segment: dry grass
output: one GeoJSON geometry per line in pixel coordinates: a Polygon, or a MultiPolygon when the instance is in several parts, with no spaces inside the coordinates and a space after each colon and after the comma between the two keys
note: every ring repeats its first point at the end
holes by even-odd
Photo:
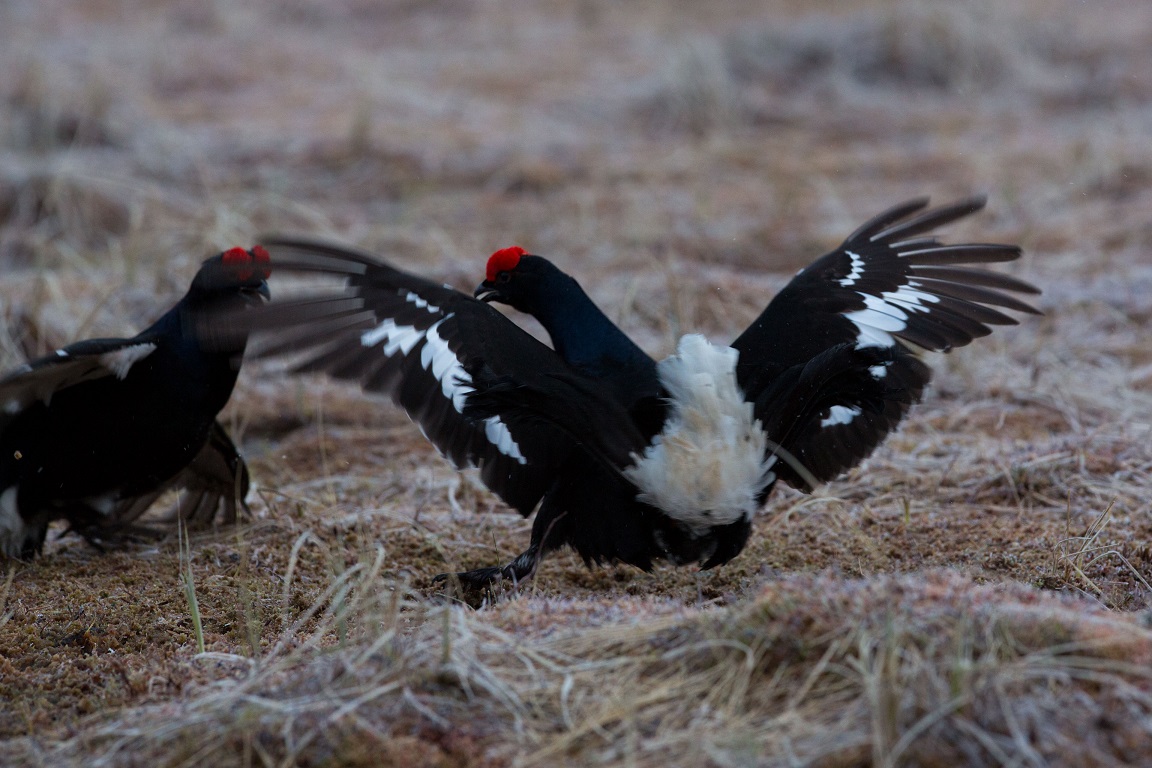
{"type": "Polygon", "coordinates": [[[949,570],[855,581],[829,576],[789,576],[772,581],[728,611],[686,609],[635,597],[598,605],[557,598],[525,598],[479,614],[449,605],[434,606],[381,579],[385,557],[382,550],[341,574],[322,596],[323,616],[306,635],[293,625],[262,658],[206,653],[198,661],[233,675],[195,698],[94,720],[81,735],[38,755],[45,765],[84,759],[90,764],[243,765],[495,765],[514,758],[522,765],[629,765],[686,764],[748,765],[772,755],[797,763],[827,765],[997,765],[1017,759],[1039,765],[1138,762],[1152,744],[1150,674],[1152,635],[1138,617],[1118,615],[1016,586],[981,587],[949,570]]]}
{"type": "Polygon", "coordinates": [[[723,3],[494,2],[221,4],[18,0],[0,5],[0,357],[7,365],[81,336],[128,334],[178,298],[201,257],[269,230],[316,233],[363,244],[412,269],[469,289],[489,252],[514,242],[556,259],[649,351],[662,355],[686,329],[730,340],[794,271],[877,211],[907,196],[989,193],[990,211],[949,236],[1021,242],[1028,255],[1011,269],[1044,288],[1044,315],[932,362],[938,374],[927,399],[867,463],[810,497],[779,490],[761,515],[747,551],[721,570],[585,568],[570,554],[547,559],[534,582],[476,609],[444,602],[431,585],[435,573],[495,563],[519,550],[530,528],[466,475],[448,469],[401,414],[338,383],[281,377],[269,364],[248,364],[225,418],[249,457],[256,486],[251,526],[100,554],[71,539],[51,543],[47,557],[0,571],[0,763],[23,765],[1074,765],[1140,762],[1148,752],[1152,510],[1152,281],[1147,109],[1152,72],[1152,10],[1132,0],[1091,15],[1074,3],[882,0],[863,5],[723,3]]]}

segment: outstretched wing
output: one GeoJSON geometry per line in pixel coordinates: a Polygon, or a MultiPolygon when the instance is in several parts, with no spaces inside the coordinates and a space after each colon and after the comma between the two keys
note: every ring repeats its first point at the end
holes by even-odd
{"type": "MultiPolygon", "coordinates": [[[[841,472],[846,462],[853,465],[865,456],[854,453],[861,442],[850,438],[861,428],[883,433],[887,421],[895,422],[906,406],[901,396],[893,402],[894,388],[875,377],[876,370],[906,364],[924,366],[906,351],[892,348],[843,344],[831,347],[804,364],[791,367],[776,378],[752,405],[769,441],[768,452],[779,454],[774,473],[806,491],[841,472]],[[831,412],[833,421],[848,413],[856,417],[841,425],[821,425],[820,431],[809,428],[813,419],[831,412]]],[[[605,472],[624,478],[624,472],[650,444],[650,439],[634,423],[625,407],[581,377],[540,376],[518,381],[493,379],[477,371],[474,394],[469,398],[465,413],[481,418],[498,412],[508,424],[548,424],[570,436],[605,472]]],[[[770,493],[772,484],[767,484],[760,495],[761,503],[770,493]]]]}
{"type": "MultiPolygon", "coordinates": [[[[839,247],[804,269],[774,298],[754,323],[731,344],[740,354],[736,375],[750,401],[758,402],[757,416],[765,420],[772,405],[763,395],[785,371],[805,363],[838,344],[888,348],[896,352],[892,360],[868,368],[871,382],[857,370],[856,389],[845,387],[840,401],[829,401],[805,423],[795,425],[782,445],[809,464],[819,481],[830,479],[868,455],[920,397],[931,376],[930,369],[911,353],[914,348],[944,352],[991,333],[992,326],[1017,324],[1017,320],[1002,310],[1038,314],[1037,310],[1011,293],[1038,294],[1036,287],[1014,277],[970,265],[1013,261],[1022,253],[1017,246],[985,243],[946,245],[927,232],[983,209],[984,198],[973,198],[929,210],[926,197],[899,205],[866,222],[839,247]],[[861,397],[883,406],[869,408],[854,400],[861,397]]],[[[801,487],[808,485],[782,471],[781,478],[801,487]]]]}
{"type": "Polygon", "coordinates": [[[125,377],[132,365],[148,356],[157,348],[154,341],[141,336],[130,339],[111,338],[86,340],[66,346],[49,355],[18,367],[0,379],[0,425],[36,401],[49,402],[56,392],[83,382],[110,376],[125,377]]]}
{"type": "MultiPolygon", "coordinates": [[[[642,453],[651,439],[636,422],[631,411],[614,396],[604,390],[599,381],[578,374],[564,375],[534,373],[516,378],[496,376],[483,366],[471,371],[473,391],[467,399],[464,415],[480,420],[496,416],[511,427],[533,429],[545,428],[557,430],[579,445],[610,474],[623,477],[623,469],[635,461],[635,454],[642,453]]],[[[663,422],[665,405],[659,402],[659,420],[663,422]]]]}
{"type": "Polygon", "coordinates": [[[155,521],[166,528],[182,521],[190,530],[204,530],[216,523],[233,524],[239,519],[241,511],[249,513],[246,501],[250,485],[249,473],[245,462],[222,425],[218,421],[213,423],[207,442],[189,464],[175,476],[148,493],[121,501],[100,524],[101,533],[148,532],[156,530],[153,525],[135,526],[136,521],[165,493],[175,490],[182,492],[170,509],[155,521]]]}
{"type": "Polygon", "coordinates": [[[889,347],[842,344],[830,348],[807,363],[787,369],[755,402],[754,410],[770,440],[781,447],[786,460],[777,464],[776,476],[794,487],[809,491],[818,483],[826,482],[866,458],[891,430],[895,428],[912,403],[918,401],[930,372],[925,364],[899,345],[889,347]]]}
{"type": "Polygon", "coordinates": [[[570,369],[556,354],[490,306],[456,290],[391,267],[371,255],[322,242],[274,238],[266,241],[277,271],[311,271],[347,277],[344,290],[273,302],[255,316],[256,331],[263,332],[255,347],[258,356],[305,352],[304,360],[293,368],[296,372],[323,371],[335,377],[358,381],[366,391],[386,394],[418,423],[429,440],[457,467],[477,466],[487,487],[524,515],[530,514],[554,479],[555,470],[573,448],[573,441],[554,427],[509,423],[496,414],[480,419],[465,414],[465,404],[474,387],[473,372],[483,369],[489,375],[514,381],[546,374],[567,375],[570,369]]]}

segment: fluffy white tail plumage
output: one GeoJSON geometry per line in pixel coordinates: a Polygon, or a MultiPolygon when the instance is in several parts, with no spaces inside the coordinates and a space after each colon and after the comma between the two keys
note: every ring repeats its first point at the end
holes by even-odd
{"type": "Polygon", "coordinates": [[[756,511],[758,494],[776,478],[770,470],[777,458],[766,454],[767,440],[736,381],[737,350],[724,346],[715,346],[699,334],[688,334],[681,339],[676,353],[657,364],[659,380],[669,395],[670,412],[663,430],[641,456],[633,455],[635,463],[623,472],[640,490],[639,499],[663,511],[699,535],[709,528],[749,518],[756,511]]]}

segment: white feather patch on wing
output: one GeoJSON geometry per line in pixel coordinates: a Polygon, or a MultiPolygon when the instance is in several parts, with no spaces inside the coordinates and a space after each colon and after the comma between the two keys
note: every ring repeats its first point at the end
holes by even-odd
{"type": "Polygon", "coordinates": [[[428,328],[425,334],[425,344],[421,351],[420,359],[422,367],[431,372],[440,384],[443,395],[451,401],[457,412],[463,413],[466,395],[472,391],[471,379],[447,343],[439,334],[439,326],[452,315],[448,315],[428,328]]]}
{"type": "Polygon", "coordinates": [[[504,422],[494,416],[485,420],[485,434],[487,438],[500,452],[516,461],[522,465],[526,464],[527,460],[504,422]]]}
{"type": "MultiPolygon", "coordinates": [[[[441,393],[458,413],[463,413],[466,397],[473,389],[471,379],[446,341],[439,333],[439,326],[454,315],[450,313],[423,331],[409,325],[398,325],[391,317],[360,335],[360,345],[367,347],[382,345],[382,353],[389,357],[399,354],[406,357],[422,343],[419,353],[420,365],[435,377],[440,386],[441,393]]],[[[485,437],[498,451],[522,464],[526,464],[527,460],[506,425],[497,417],[489,417],[484,424],[485,437]]],[[[428,304],[412,292],[405,299],[430,312],[439,312],[439,308],[428,304]]]]}
{"type": "Polygon", "coordinates": [[[658,377],[669,395],[670,413],[662,431],[640,457],[633,453],[634,463],[623,474],[640,489],[639,500],[658,508],[699,536],[709,528],[751,518],[757,508],[757,497],[776,477],[770,470],[777,457],[767,455],[765,435],[737,383],[735,370],[739,352],[729,347],[711,345],[702,335],[693,334],[682,337],[676,354],[658,363],[658,377]]]}
{"type": "Polygon", "coordinates": [[[829,410],[828,416],[821,420],[820,427],[827,427],[846,424],[850,423],[855,417],[861,414],[861,408],[856,406],[850,406],[834,405],[829,410]]]}
{"type": "Polygon", "coordinates": [[[845,251],[846,255],[850,258],[850,265],[851,269],[848,275],[837,281],[842,287],[849,287],[855,284],[863,274],[864,270],[864,261],[859,255],[850,251],[845,251]]]}
{"type": "MultiPolygon", "coordinates": [[[[924,314],[931,312],[931,305],[940,302],[940,297],[919,289],[919,283],[911,282],[893,291],[884,292],[877,296],[862,292],[857,292],[864,298],[865,308],[847,313],[843,316],[858,328],[857,348],[872,346],[891,347],[896,343],[891,334],[903,331],[907,328],[910,315],[914,313],[924,314]]],[[[853,276],[849,275],[841,284],[853,276]]]]}
{"type": "Polygon", "coordinates": [[[385,355],[391,357],[399,351],[402,355],[407,355],[417,343],[424,339],[424,332],[416,330],[413,326],[398,326],[392,318],[387,318],[379,325],[363,333],[360,339],[362,346],[370,347],[383,342],[383,351],[385,355]]]}
{"type": "MultiPolygon", "coordinates": [[[[421,351],[421,365],[440,382],[443,395],[450,400],[457,412],[463,413],[466,397],[473,389],[472,380],[444,339],[439,334],[439,325],[454,315],[450,314],[429,328],[426,333],[425,345],[421,351]]],[[[528,463],[515,440],[504,423],[497,417],[489,417],[485,422],[485,436],[500,452],[522,464],[528,463]]]]}
{"type": "Polygon", "coordinates": [[[410,303],[414,304],[418,308],[426,309],[430,314],[437,314],[441,311],[438,306],[429,304],[428,302],[417,294],[411,291],[406,293],[405,300],[410,303]]]}
{"type": "Polygon", "coordinates": [[[888,303],[914,312],[925,313],[931,311],[927,305],[939,303],[939,297],[929,293],[916,289],[915,285],[910,283],[891,292],[885,292],[881,294],[882,299],[888,303]]]}
{"type": "Polygon", "coordinates": [[[152,353],[157,348],[155,344],[150,342],[131,345],[114,351],[101,354],[98,358],[100,365],[110,371],[119,379],[123,380],[128,374],[132,366],[152,353]]]}
{"type": "Polygon", "coordinates": [[[864,298],[865,308],[844,314],[844,317],[856,326],[858,333],[856,347],[861,348],[871,346],[891,347],[896,343],[891,333],[906,330],[908,313],[900,307],[886,302],[883,298],[860,292],[859,294],[864,298]]]}

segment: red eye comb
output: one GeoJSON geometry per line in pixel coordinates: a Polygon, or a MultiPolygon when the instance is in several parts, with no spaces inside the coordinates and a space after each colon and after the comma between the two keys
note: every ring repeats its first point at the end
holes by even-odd
{"type": "Polygon", "coordinates": [[[243,281],[250,280],[258,271],[261,278],[266,279],[270,274],[270,255],[264,247],[257,245],[250,252],[240,247],[234,247],[223,252],[221,256],[222,264],[233,272],[238,280],[243,281]]]}
{"type": "Polygon", "coordinates": [[[260,245],[256,245],[251,250],[251,254],[254,262],[258,267],[262,278],[266,279],[270,277],[271,271],[271,258],[267,249],[260,245]]]}
{"type": "Polygon", "coordinates": [[[518,245],[498,250],[492,254],[487,263],[486,278],[488,282],[494,281],[500,272],[509,271],[515,268],[519,262],[521,257],[528,253],[518,245]]]}
{"type": "Polygon", "coordinates": [[[251,256],[245,249],[238,247],[234,247],[223,252],[222,257],[223,263],[228,266],[237,266],[251,262],[251,256]]]}

